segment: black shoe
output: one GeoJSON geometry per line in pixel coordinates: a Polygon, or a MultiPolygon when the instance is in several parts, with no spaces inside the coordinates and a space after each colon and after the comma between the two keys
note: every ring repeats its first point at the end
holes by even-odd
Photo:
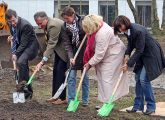
{"type": "Polygon", "coordinates": [[[129,113],[134,113],[138,111],[142,111],[143,113],[143,109],[138,109],[132,108],[131,110],[127,110],[129,109],[125,110],[129,113]]]}
{"type": "Polygon", "coordinates": [[[87,107],[88,105],[88,103],[82,103],[83,108],[84,107],[87,107]]]}
{"type": "Polygon", "coordinates": [[[142,113],[145,115],[152,115],[150,114],[155,113],[155,111],[145,110],[147,111],[142,113]]]}
{"type": "Polygon", "coordinates": [[[127,112],[129,113],[133,113],[137,112],[137,109],[132,108],[131,110],[126,109],[127,112]]]}
{"type": "Polygon", "coordinates": [[[32,99],[33,93],[33,91],[29,90],[27,86],[26,85],[23,89],[25,95],[25,99],[32,99]]]}
{"type": "Polygon", "coordinates": [[[28,99],[32,99],[33,94],[31,93],[25,93],[24,92],[26,101],[28,99]]]}
{"type": "Polygon", "coordinates": [[[95,106],[95,109],[98,110],[102,107],[99,106],[95,106]]]}

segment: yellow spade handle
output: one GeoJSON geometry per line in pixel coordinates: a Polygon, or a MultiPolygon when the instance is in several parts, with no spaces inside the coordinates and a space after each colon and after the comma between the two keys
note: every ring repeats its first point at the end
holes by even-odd
{"type": "Polygon", "coordinates": [[[13,61],[13,66],[14,70],[17,70],[16,63],[16,61],[13,61]]]}
{"type": "Polygon", "coordinates": [[[82,75],[78,86],[77,93],[79,93],[83,80],[86,72],[86,67],[84,67],[82,75]]]}
{"type": "Polygon", "coordinates": [[[122,71],[117,81],[117,83],[113,91],[112,95],[113,97],[117,89],[123,75],[123,71],[122,71]]]}
{"type": "Polygon", "coordinates": [[[74,59],[75,61],[82,47],[83,46],[87,36],[85,35],[77,51],[74,57],[74,59]]]}

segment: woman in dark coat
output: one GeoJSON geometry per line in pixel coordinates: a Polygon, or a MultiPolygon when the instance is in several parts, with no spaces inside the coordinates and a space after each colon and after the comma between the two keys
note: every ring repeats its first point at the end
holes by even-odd
{"type": "Polygon", "coordinates": [[[138,110],[142,111],[144,114],[148,115],[154,112],[155,112],[156,107],[155,102],[155,100],[151,84],[151,81],[158,77],[162,72],[162,71],[165,66],[165,59],[163,53],[163,52],[159,44],[149,33],[145,27],[138,24],[132,23],[130,21],[127,17],[123,16],[119,16],[115,19],[114,24],[114,31],[116,35],[118,32],[122,32],[127,36],[128,40],[128,44],[127,49],[125,53],[125,57],[124,60],[125,64],[123,67],[123,71],[127,71],[128,67],[132,67],[135,65],[134,69],[135,75],[136,85],[135,90],[136,96],[134,100],[134,105],[132,109],[131,110],[127,110],[127,112],[132,113],[130,112],[135,112],[138,110]],[[147,104],[147,109],[144,113],[144,97],[147,104]],[[131,55],[131,53],[135,48],[135,52],[131,55]]]}

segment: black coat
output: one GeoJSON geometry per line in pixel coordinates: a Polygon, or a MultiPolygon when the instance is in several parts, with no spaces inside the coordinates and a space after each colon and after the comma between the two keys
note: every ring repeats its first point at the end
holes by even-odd
{"type": "Polygon", "coordinates": [[[164,55],[159,43],[153,38],[151,36],[145,27],[137,24],[133,24],[132,22],[130,29],[130,36],[126,36],[128,37],[128,44],[126,52],[127,55],[130,55],[134,48],[136,50],[130,58],[127,64],[128,64],[129,67],[133,67],[135,63],[136,64],[134,70],[135,73],[139,70],[144,66],[146,70],[148,77],[150,81],[155,79],[156,78],[161,74],[163,69],[165,66],[165,60],[164,55]]]}
{"type": "MultiPolygon", "coordinates": [[[[77,49],[76,44],[72,44],[72,34],[70,30],[66,28],[66,24],[65,22],[61,29],[61,36],[64,43],[65,48],[68,54],[69,59],[72,58],[74,58],[75,52],[76,54],[78,47],[77,49]]],[[[83,59],[84,53],[86,46],[86,42],[85,42],[81,50],[80,51],[76,60],[76,62],[73,68],[74,69],[78,70],[82,70],[83,68],[83,59]]],[[[83,17],[82,19],[81,17],[77,15],[78,19],[77,23],[79,30],[79,36],[80,44],[83,39],[85,35],[85,33],[82,28],[82,21],[83,17]]]]}
{"type": "Polygon", "coordinates": [[[17,57],[20,57],[23,52],[26,52],[28,54],[33,54],[38,52],[39,45],[37,39],[33,26],[26,20],[20,17],[18,19],[17,27],[16,25],[17,37],[19,42],[19,46],[18,44],[16,52],[17,57]]]}

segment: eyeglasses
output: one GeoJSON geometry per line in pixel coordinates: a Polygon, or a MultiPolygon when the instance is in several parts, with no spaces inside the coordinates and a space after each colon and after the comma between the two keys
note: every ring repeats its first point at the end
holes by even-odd
{"type": "Polygon", "coordinates": [[[8,20],[7,19],[7,23],[11,25],[16,23],[17,19],[18,18],[12,18],[8,20]]]}

